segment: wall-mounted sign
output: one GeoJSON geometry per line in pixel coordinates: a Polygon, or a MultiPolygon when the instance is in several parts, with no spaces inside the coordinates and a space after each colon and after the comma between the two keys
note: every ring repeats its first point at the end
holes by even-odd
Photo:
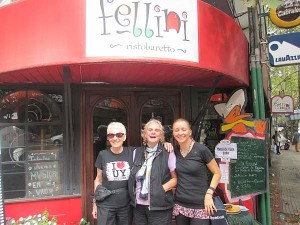
{"type": "Polygon", "coordinates": [[[270,14],[270,18],[271,20],[276,26],[284,28],[289,28],[294,27],[300,25],[300,1],[298,0],[286,0],[276,8],[271,8],[269,14],[270,14]]]}
{"type": "Polygon", "coordinates": [[[219,144],[216,145],[215,150],[215,157],[218,158],[224,158],[237,159],[237,147],[236,143],[230,143],[230,141],[228,140],[221,140],[219,144]]]}
{"type": "Polygon", "coordinates": [[[110,57],[149,58],[172,59],[196,62],[199,62],[198,41],[198,19],[197,0],[179,0],[170,2],[165,0],[147,0],[135,1],[125,0],[121,1],[107,0],[86,0],[86,57],[110,57]]]}
{"type": "Polygon", "coordinates": [[[271,113],[274,114],[293,114],[294,112],[294,101],[292,96],[286,95],[276,95],[271,98],[271,113]]]}
{"type": "Polygon", "coordinates": [[[292,33],[280,35],[271,36],[269,39],[269,54],[270,62],[271,66],[281,66],[286,65],[299,64],[300,62],[300,32],[296,32],[298,33],[292,33]]]}

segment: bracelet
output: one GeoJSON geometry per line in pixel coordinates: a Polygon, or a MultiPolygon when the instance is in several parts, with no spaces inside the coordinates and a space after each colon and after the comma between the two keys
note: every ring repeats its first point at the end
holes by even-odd
{"type": "Polygon", "coordinates": [[[208,189],[213,190],[211,191],[215,192],[215,187],[214,189],[211,185],[208,189]]]}
{"type": "Polygon", "coordinates": [[[213,194],[208,192],[205,193],[212,196],[213,196],[213,194]]]}

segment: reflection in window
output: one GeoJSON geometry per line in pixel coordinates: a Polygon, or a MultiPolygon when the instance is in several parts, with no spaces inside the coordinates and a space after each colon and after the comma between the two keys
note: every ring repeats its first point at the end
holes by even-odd
{"type": "Polygon", "coordinates": [[[165,141],[173,143],[172,132],[172,125],[174,120],[173,111],[169,104],[159,99],[151,99],[145,104],[142,110],[142,125],[143,125],[148,122],[152,117],[161,121],[163,126],[164,126],[165,136],[165,141]]]}
{"type": "Polygon", "coordinates": [[[25,122],[25,110],[28,114],[26,119],[26,121],[31,122],[48,122],[59,121],[61,116],[60,110],[56,102],[50,96],[46,95],[39,91],[26,91],[23,90],[14,92],[8,94],[1,99],[0,106],[0,122],[25,122]]]}
{"type": "Polygon", "coordinates": [[[62,99],[62,94],[52,90],[44,93],[32,90],[28,91],[23,90],[9,93],[2,98],[0,102],[0,121],[1,155],[3,179],[4,183],[3,187],[4,199],[23,198],[31,198],[53,196],[63,194],[63,176],[62,172],[63,138],[62,139],[63,130],[61,117],[62,99]]]}

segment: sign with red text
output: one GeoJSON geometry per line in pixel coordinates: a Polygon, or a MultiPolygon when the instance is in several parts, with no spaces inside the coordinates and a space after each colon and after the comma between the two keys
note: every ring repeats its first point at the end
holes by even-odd
{"type": "Polygon", "coordinates": [[[294,101],[292,96],[286,95],[276,95],[271,98],[271,113],[274,114],[293,114],[294,110],[294,101]]]}
{"type": "Polygon", "coordinates": [[[198,42],[198,19],[197,0],[178,0],[174,1],[158,0],[149,0],[133,1],[125,0],[121,1],[109,0],[86,0],[86,57],[106,57],[153,58],[171,59],[197,62],[199,61],[198,42]]]}

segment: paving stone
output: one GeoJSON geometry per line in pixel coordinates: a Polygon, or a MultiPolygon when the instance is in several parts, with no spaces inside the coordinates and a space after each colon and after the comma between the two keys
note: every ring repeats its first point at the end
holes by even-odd
{"type": "Polygon", "coordinates": [[[294,146],[291,146],[289,150],[282,150],[280,155],[277,155],[271,152],[271,164],[269,172],[270,172],[270,188],[271,206],[272,224],[283,225],[300,225],[300,215],[299,217],[300,209],[300,152],[296,152],[294,146]]]}

